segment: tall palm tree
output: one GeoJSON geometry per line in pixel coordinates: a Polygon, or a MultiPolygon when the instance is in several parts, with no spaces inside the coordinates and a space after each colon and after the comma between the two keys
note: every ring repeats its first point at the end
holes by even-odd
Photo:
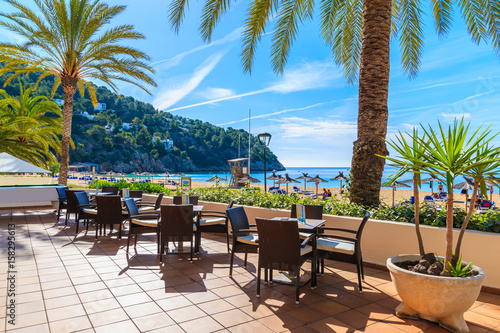
{"type": "MultiPolygon", "coordinates": [[[[385,160],[377,155],[385,156],[388,154],[384,140],[387,132],[388,110],[387,105],[390,63],[389,58],[389,46],[391,37],[399,37],[404,71],[409,78],[415,77],[418,73],[423,43],[422,18],[423,3],[413,0],[320,0],[320,16],[321,34],[326,43],[331,47],[335,62],[341,66],[349,83],[353,83],[359,74],[358,137],[354,143],[351,169],[352,177],[350,199],[359,204],[371,205],[379,203],[380,186],[385,160]]],[[[245,72],[251,72],[256,47],[268,23],[276,18],[271,51],[273,69],[277,73],[282,73],[292,44],[298,32],[299,24],[312,19],[315,5],[314,0],[283,0],[279,1],[251,0],[249,7],[243,37],[242,61],[245,72]]],[[[477,43],[490,39],[495,49],[500,48],[500,11],[496,2],[473,0],[464,0],[457,3],[473,41],[477,43]]],[[[202,13],[200,27],[201,34],[205,41],[210,41],[215,26],[230,6],[230,0],[206,0],[202,13]]],[[[432,15],[434,19],[438,35],[444,36],[450,31],[453,12],[453,0],[431,0],[432,15]]],[[[178,30],[185,14],[186,0],[172,0],[170,18],[174,30],[178,30]]]]}
{"type": "Polygon", "coordinates": [[[6,152],[20,158],[26,159],[33,163],[44,167],[57,161],[53,153],[55,151],[59,151],[61,147],[59,136],[62,132],[62,113],[60,107],[54,102],[43,96],[30,97],[33,88],[24,89],[20,84],[20,97],[13,97],[9,95],[4,91],[0,89],[0,94],[3,98],[0,101],[0,152],[6,152]]]}
{"type": "Polygon", "coordinates": [[[61,151],[60,184],[67,184],[67,175],[74,95],[77,89],[83,97],[86,86],[94,105],[97,105],[95,88],[87,79],[98,79],[107,84],[116,92],[115,81],[124,81],[135,85],[147,91],[137,80],[155,86],[155,81],[147,74],[155,72],[143,61],[148,61],[149,57],[139,50],[119,44],[123,41],[143,39],[143,35],[134,31],[132,25],[122,25],[102,31],[116,15],[125,10],[125,6],[110,6],[97,0],[35,0],[37,11],[32,10],[15,0],[4,0],[18,10],[14,13],[0,13],[4,20],[0,21],[0,25],[22,36],[27,41],[21,44],[7,43],[0,43],[0,62],[7,63],[0,70],[0,75],[4,73],[12,73],[5,85],[18,75],[36,72],[41,73],[37,84],[45,77],[53,74],[56,78],[52,92],[52,97],[60,84],[64,93],[64,116],[61,151]]]}

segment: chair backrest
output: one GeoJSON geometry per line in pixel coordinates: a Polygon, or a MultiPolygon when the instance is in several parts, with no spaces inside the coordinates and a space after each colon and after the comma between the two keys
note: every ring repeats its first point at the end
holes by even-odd
{"type": "Polygon", "coordinates": [[[155,203],[155,210],[161,209],[160,208],[161,204],[164,194],[164,192],[159,194],[155,203]]]}
{"type": "Polygon", "coordinates": [[[65,191],[68,190],[68,187],[64,186],[60,186],[56,187],[56,188],[58,195],[59,199],[64,199],[66,198],[66,194],[65,191]]]}
{"type": "MultiPolygon", "coordinates": [[[[321,205],[304,205],[305,209],[305,218],[310,219],[323,219],[323,206],[321,205]]],[[[293,218],[297,218],[297,215],[296,204],[292,204],[290,217],[293,218]]]]}
{"type": "Polygon", "coordinates": [[[424,201],[434,202],[434,198],[431,196],[428,195],[424,197],[424,201]]]}
{"type": "Polygon", "coordinates": [[[141,198],[142,200],[143,192],[142,190],[129,190],[129,197],[132,198],[141,198]]]}
{"type": "Polygon", "coordinates": [[[233,199],[231,199],[227,206],[226,210],[232,208],[235,202],[235,200],[233,199]]]}
{"type": "Polygon", "coordinates": [[[294,271],[300,267],[300,241],[297,221],[291,220],[272,220],[256,218],[257,229],[259,238],[259,261],[262,267],[280,270],[285,270],[294,271]]]}
{"type": "MultiPolygon", "coordinates": [[[[189,204],[194,205],[198,205],[198,196],[189,196],[189,204]]],[[[173,199],[173,204],[179,205],[182,204],[182,196],[174,196],[173,199]]]]}
{"type": "Polygon", "coordinates": [[[102,188],[102,192],[114,193],[113,194],[113,195],[117,195],[119,191],[119,187],[117,186],[103,186],[102,188]]]}
{"type": "Polygon", "coordinates": [[[243,206],[227,209],[227,211],[226,211],[230,221],[232,230],[237,231],[241,230],[242,229],[249,229],[249,225],[247,216],[243,206]]]}
{"type": "Polygon", "coordinates": [[[368,220],[371,215],[371,212],[366,212],[361,223],[358,228],[356,235],[356,237],[358,240],[358,242],[360,242],[363,230],[368,220]]]}
{"type": "Polygon", "coordinates": [[[78,202],[76,197],[75,194],[79,192],[82,192],[82,190],[65,190],[65,193],[67,201],[67,212],[70,213],[77,213],[78,211],[78,202]]]}
{"type": "Polygon", "coordinates": [[[96,196],[97,210],[97,223],[102,224],[117,224],[123,222],[121,199],[119,195],[109,195],[105,196],[96,196]]]}
{"type": "Polygon", "coordinates": [[[162,243],[166,241],[168,242],[173,241],[192,241],[193,237],[193,204],[187,205],[161,205],[161,237],[162,243]]]}
{"type": "Polygon", "coordinates": [[[127,199],[125,199],[125,205],[130,217],[137,215],[139,213],[137,205],[135,201],[131,198],[127,199]]]}
{"type": "Polygon", "coordinates": [[[78,206],[90,204],[90,201],[87,192],[78,192],[74,194],[77,200],[78,204],[78,206]]]}

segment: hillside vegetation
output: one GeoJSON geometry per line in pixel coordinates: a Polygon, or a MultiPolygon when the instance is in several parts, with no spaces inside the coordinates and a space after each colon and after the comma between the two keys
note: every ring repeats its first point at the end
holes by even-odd
{"type": "MultiPolygon", "coordinates": [[[[228,169],[227,159],[238,158],[238,142],[241,135],[241,157],[248,157],[248,131],[230,128],[224,129],[206,122],[177,116],[167,112],[161,112],[148,103],[138,101],[128,96],[118,96],[104,87],[97,87],[98,102],[106,104],[106,111],[95,111],[88,94],[82,99],[79,94],[75,94],[72,133],[75,149],[70,149],[70,164],[81,162],[102,163],[105,170],[129,172],[202,171],[216,171],[228,169]],[[168,147],[161,140],[173,140],[173,147],[168,147]]],[[[252,170],[263,170],[263,150],[256,137],[252,137],[251,146],[252,170]]],[[[37,78],[34,74],[27,77],[23,76],[8,84],[4,89],[12,96],[18,96],[20,80],[25,88],[34,86],[37,78]]],[[[53,77],[44,78],[32,95],[50,96],[53,82],[53,77]]],[[[281,170],[285,169],[269,148],[267,154],[267,170],[281,170]]],[[[60,87],[53,99],[64,99],[60,87]]],[[[5,76],[1,76],[0,83],[3,88],[5,76]]]]}

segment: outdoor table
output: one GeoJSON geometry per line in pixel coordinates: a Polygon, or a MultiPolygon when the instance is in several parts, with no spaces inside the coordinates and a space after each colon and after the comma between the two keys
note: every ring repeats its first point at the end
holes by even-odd
{"type": "Polygon", "coordinates": [[[89,192],[91,191],[87,192],[89,196],[94,196],[98,195],[96,196],[112,195],[115,193],[111,192],[97,192],[97,195],[95,191],[91,192],[89,192]]]}
{"type": "MultiPolygon", "coordinates": [[[[325,224],[327,220],[319,219],[306,219],[305,222],[298,222],[298,226],[299,232],[303,232],[307,233],[316,234],[319,228],[325,224]]],[[[273,278],[273,282],[284,284],[289,284],[296,285],[296,277],[292,276],[290,272],[282,272],[277,276],[273,278]]],[[[311,287],[317,287],[317,269],[312,269],[311,276],[307,279],[301,277],[301,286],[305,285],[310,280],[312,280],[311,287]]],[[[271,220],[292,220],[297,221],[297,218],[283,217],[276,217],[271,220]]],[[[312,244],[313,250],[313,254],[316,255],[316,238],[314,238],[312,244]]],[[[312,260],[317,260],[314,256],[312,260]]]]}

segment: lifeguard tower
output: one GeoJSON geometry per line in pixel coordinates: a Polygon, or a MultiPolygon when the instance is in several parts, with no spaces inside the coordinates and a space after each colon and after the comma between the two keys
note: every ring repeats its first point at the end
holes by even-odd
{"type": "Polygon", "coordinates": [[[249,177],[249,170],[248,166],[249,160],[248,158],[240,158],[236,159],[228,160],[230,170],[231,174],[231,177],[229,185],[231,187],[239,187],[244,185],[246,181],[241,181],[241,178],[245,177],[249,177]]]}

